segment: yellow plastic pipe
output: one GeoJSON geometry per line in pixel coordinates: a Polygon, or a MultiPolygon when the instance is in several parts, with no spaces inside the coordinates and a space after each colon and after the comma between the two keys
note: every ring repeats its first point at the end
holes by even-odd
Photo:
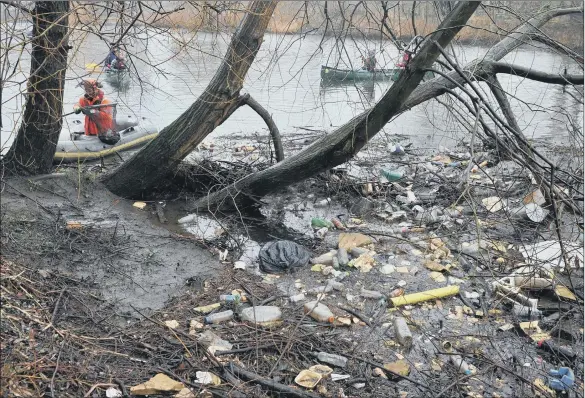
{"type": "Polygon", "coordinates": [[[414,304],[430,300],[441,298],[458,294],[460,290],[458,285],[453,285],[441,288],[429,290],[425,291],[401,296],[390,299],[394,307],[405,305],[414,304]]]}

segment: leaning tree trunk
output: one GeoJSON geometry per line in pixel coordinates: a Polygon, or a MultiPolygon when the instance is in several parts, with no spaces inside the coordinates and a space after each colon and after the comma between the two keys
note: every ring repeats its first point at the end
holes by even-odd
{"type": "Polygon", "coordinates": [[[32,11],[33,23],[33,34],[30,76],[28,80],[27,96],[23,118],[15,140],[3,160],[6,172],[22,174],[41,174],[50,172],[62,125],[63,96],[67,63],[68,43],[68,21],[69,1],[37,1],[32,11]]]}
{"type": "Polygon", "coordinates": [[[236,109],[245,103],[246,98],[239,95],[246,75],[261,45],[265,31],[276,5],[276,1],[254,1],[250,6],[245,17],[233,36],[222,63],[215,75],[201,96],[175,121],[163,129],[157,137],[129,160],[104,178],[105,186],[115,194],[125,197],[137,197],[153,189],[172,172],[181,161],[209,134],[229,117],[236,109]]]}
{"type": "MultiPolygon", "coordinates": [[[[317,141],[303,151],[268,169],[249,175],[225,188],[195,202],[193,210],[232,209],[236,206],[249,203],[248,198],[254,198],[253,203],[259,198],[284,187],[330,169],[348,160],[360,150],[384,125],[389,119],[426,101],[446,93],[459,86],[463,86],[472,79],[484,79],[497,73],[515,74],[525,72],[524,68],[513,66],[504,69],[498,62],[507,54],[521,45],[543,25],[552,18],[564,15],[582,12],[582,8],[572,8],[548,10],[527,21],[490,49],[485,56],[471,62],[464,67],[464,73],[453,71],[419,85],[422,69],[428,69],[437,57],[440,51],[431,45],[434,40],[444,47],[466,22],[478,3],[459,2],[454,10],[447,16],[433,35],[425,41],[426,45],[414,59],[409,70],[402,74],[402,78],[394,84],[379,102],[371,109],[359,115],[327,136],[317,141]],[[474,8],[465,19],[470,8],[474,8]],[[445,40],[447,33],[450,40],[445,40]],[[427,57],[420,57],[424,53],[427,57]]],[[[558,77],[541,74],[540,78],[550,81],[558,81],[558,77]]],[[[572,76],[575,81],[582,81],[582,77],[572,76]]]]}
{"type": "Polygon", "coordinates": [[[197,210],[208,210],[209,207],[232,208],[246,203],[249,196],[262,196],[295,182],[301,181],[322,171],[332,168],[349,160],[399,112],[403,104],[421,81],[427,69],[431,67],[441,53],[437,46],[445,47],[467,22],[481,2],[460,2],[425,43],[411,63],[400,75],[398,79],[373,108],[354,118],[329,135],[322,138],[303,151],[267,169],[248,176],[229,186],[198,201],[195,206],[197,210]]]}

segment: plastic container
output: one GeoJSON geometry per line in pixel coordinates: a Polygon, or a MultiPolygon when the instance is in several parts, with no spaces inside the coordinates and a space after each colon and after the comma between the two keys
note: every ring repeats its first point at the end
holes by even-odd
{"type": "Polygon", "coordinates": [[[400,180],[403,176],[402,172],[401,172],[397,170],[387,170],[381,169],[381,175],[385,178],[390,182],[394,182],[400,180]]]}
{"type": "Polygon", "coordinates": [[[226,295],[220,295],[219,298],[221,302],[237,302],[242,301],[242,297],[239,295],[228,294],[226,295]]]}
{"type": "Polygon", "coordinates": [[[412,345],[413,337],[405,319],[401,317],[396,317],[393,322],[396,338],[403,347],[410,348],[412,345]]]}
{"type": "Polygon", "coordinates": [[[346,366],[347,362],[347,358],[340,355],[332,354],[324,352],[319,352],[317,355],[317,359],[321,362],[327,363],[334,366],[340,367],[342,368],[346,366]]]}
{"type": "Polygon", "coordinates": [[[233,318],[233,311],[229,310],[221,312],[217,313],[216,313],[205,317],[205,323],[210,324],[215,324],[223,322],[229,320],[233,318]]]}
{"type": "Polygon", "coordinates": [[[242,321],[244,321],[267,326],[275,323],[280,321],[282,317],[282,313],[279,307],[275,306],[258,306],[254,307],[250,307],[246,308],[241,312],[240,317],[242,321]]]}
{"type": "Polygon", "coordinates": [[[305,300],[306,297],[304,293],[302,293],[292,296],[290,296],[289,299],[292,303],[296,303],[305,300]]]}
{"type": "Polygon", "coordinates": [[[518,304],[514,304],[513,311],[514,315],[521,318],[526,318],[531,320],[535,320],[541,317],[542,313],[539,309],[526,306],[518,304]]]}
{"type": "Polygon", "coordinates": [[[304,312],[308,314],[314,319],[320,322],[324,322],[331,323],[335,320],[335,316],[326,305],[322,304],[317,301],[311,301],[304,304],[304,312]]]}
{"type": "Polygon", "coordinates": [[[329,198],[318,201],[314,205],[314,207],[324,207],[328,206],[331,202],[331,199],[329,198]]]}
{"type": "Polygon", "coordinates": [[[330,221],[320,218],[312,218],[311,221],[311,226],[314,228],[331,228],[334,226],[333,225],[330,221]]]}
{"type": "Polygon", "coordinates": [[[453,365],[458,368],[459,372],[463,374],[468,375],[472,374],[472,370],[469,367],[469,366],[463,359],[460,355],[449,355],[449,358],[453,365]]]}
{"type": "Polygon", "coordinates": [[[383,294],[377,291],[373,291],[364,289],[362,287],[360,294],[362,297],[376,299],[383,298],[384,296],[383,294]]]}

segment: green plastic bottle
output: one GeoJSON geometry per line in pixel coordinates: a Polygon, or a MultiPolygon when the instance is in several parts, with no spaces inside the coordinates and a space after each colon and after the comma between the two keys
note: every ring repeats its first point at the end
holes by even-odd
{"type": "Polygon", "coordinates": [[[400,180],[403,176],[402,172],[401,172],[397,170],[387,170],[381,169],[381,175],[386,178],[389,182],[394,182],[400,180]]]}
{"type": "Polygon", "coordinates": [[[331,228],[334,226],[333,225],[330,221],[320,218],[312,218],[311,221],[311,226],[314,228],[321,228],[325,227],[327,228],[331,228]]]}

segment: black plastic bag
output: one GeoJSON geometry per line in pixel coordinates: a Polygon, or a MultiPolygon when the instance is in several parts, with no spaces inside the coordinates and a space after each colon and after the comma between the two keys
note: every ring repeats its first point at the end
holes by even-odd
{"type": "Polygon", "coordinates": [[[297,268],[307,265],[310,259],[310,252],[302,246],[294,242],[283,240],[281,241],[273,241],[264,245],[260,251],[259,256],[259,261],[260,269],[264,272],[274,274],[292,272],[297,268]]]}

